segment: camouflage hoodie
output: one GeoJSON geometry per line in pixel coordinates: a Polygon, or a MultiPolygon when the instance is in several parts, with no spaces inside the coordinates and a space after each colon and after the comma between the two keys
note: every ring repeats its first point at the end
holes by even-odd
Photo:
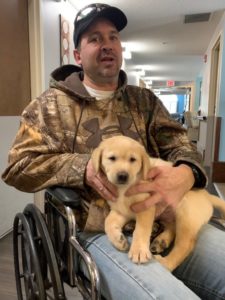
{"type": "MultiPolygon", "coordinates": [[[[79,67],[72,65],[66,65],[55,70],[52,74],[49,89],[37,98],[30,102],[22,114],[20,127],[9,155],[9,163],[1,178],[7,183],[24,192],[34,192],[55,185],[72,187],[83,191],[87,191],[84,181],[85,168],[93,148],[97,147],[101,140],[113,135],[125,135],[140,141],[146,148],[150,155],[172,161],[175,164],[184,161],[195,164],[201,172],[203,187],[206,181],[205,174],[201,166],[201,158],[197,152],[194,145],[189,142],[185,129],[173,120],[158,98],[148,89],[127,85],[126,73],[120,71],[118,88],[111,99],[97,100],[89,95],[82,83],[83,72],[79,67]]],[[[101,211],[99,216],[105,213],[101,211]]],[[[90,202],[90,197],[86,197],[90,202]]]]}

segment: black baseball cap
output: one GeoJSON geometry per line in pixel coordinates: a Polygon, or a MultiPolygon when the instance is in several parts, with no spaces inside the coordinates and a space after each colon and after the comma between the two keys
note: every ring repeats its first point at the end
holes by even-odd
{"type": "Polygon", "coordinates": [[[74,32],[73,36],[74,44],[75,48],[77,48],[81,35],[84,33],[92,22],[101,17],[107,19],[113,23],[118,31],[121,31],[127,24],[127,19],[124,13],[119,9],[115,7],[111,6],[101,3],[93,3],[81,9],[77,14],[74,23],[74,32]]]}

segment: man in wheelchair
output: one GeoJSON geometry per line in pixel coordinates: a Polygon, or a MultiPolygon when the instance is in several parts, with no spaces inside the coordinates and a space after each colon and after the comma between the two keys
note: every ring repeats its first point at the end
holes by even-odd
{"type": "MultiPolygon", "coordinates": [[[[70,188],[78,191],[82,198],[76,213],[80,230],[77,236],[81,245],[91,254],[99,271],[101,283],[101,294],[107,299],[164,299],[168,300],[183,299],[225,299],[225,233],[210,224],[205,225],[201,232],[194,250],[182,264],[171,273],[153,259],[148,263],[139,266],[131,262],[126,253],[120,252],[111,245],[104,233],[104,219],[108,212],[108,205],[94,201],[98,195],[110,201],[116,201],[117,191],[107,180],[102,172],[95,174],[90,156],[93,150],[103,140],[114,135],[126,135],[142,143],[151,156],[165,159],[173,162],[173,166],[160,172],[153,180],[160,189],[154,189],[149,185],[149,197],[134,208],[137,213],[151,206],[154,198],[154,203],[162,202],[166,206],[174,206],[185,193],[194,187],[204,188],[208,182],[201,162],[201,158],[194,145],[189,142],[185,129],[177,122],[171,118],[168,112],[152,91],[127,84],[127,76],[121,68],[122,62],[122,49],[119,32],[127,26],[127,18],[119,8],[97,3],[89,5],[78,12],[74,22],[74,58],[78,65],[65,65],[52,72],[49,89],[31,102],[22,113],[21,124],[9,156],[9,164],[2,177],[6,183],[26,192],[34,192],[56,186],[70,188]],[[162,194],[167,194],[166,200],[162,194]]],[[[146,192],[146,188],[140,189],[135,192],[146,192]]],[[[24,215],[29,215],[30,209],[24,215]]]]}

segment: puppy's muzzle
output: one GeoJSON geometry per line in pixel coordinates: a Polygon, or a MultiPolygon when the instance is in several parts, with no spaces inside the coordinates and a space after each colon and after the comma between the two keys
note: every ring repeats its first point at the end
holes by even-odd
{"type": "Polygon", "coordinates": [[[117,184],[127,184],[129,179],[129,174],[127,172],[123,171],[119,172],[117,174],[117,184]]]}

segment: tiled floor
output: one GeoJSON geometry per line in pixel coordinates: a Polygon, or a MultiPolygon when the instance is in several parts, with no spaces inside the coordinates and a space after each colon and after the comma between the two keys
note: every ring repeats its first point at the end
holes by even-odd
{"type": "Polygon", "coordinates": [[[0,299],[9,300],[16,300],[17,298],[16,287],[15,285],[14,270],[13,254],[12,247],[12,234],[10,234],[0,240],[0,299]]]}

